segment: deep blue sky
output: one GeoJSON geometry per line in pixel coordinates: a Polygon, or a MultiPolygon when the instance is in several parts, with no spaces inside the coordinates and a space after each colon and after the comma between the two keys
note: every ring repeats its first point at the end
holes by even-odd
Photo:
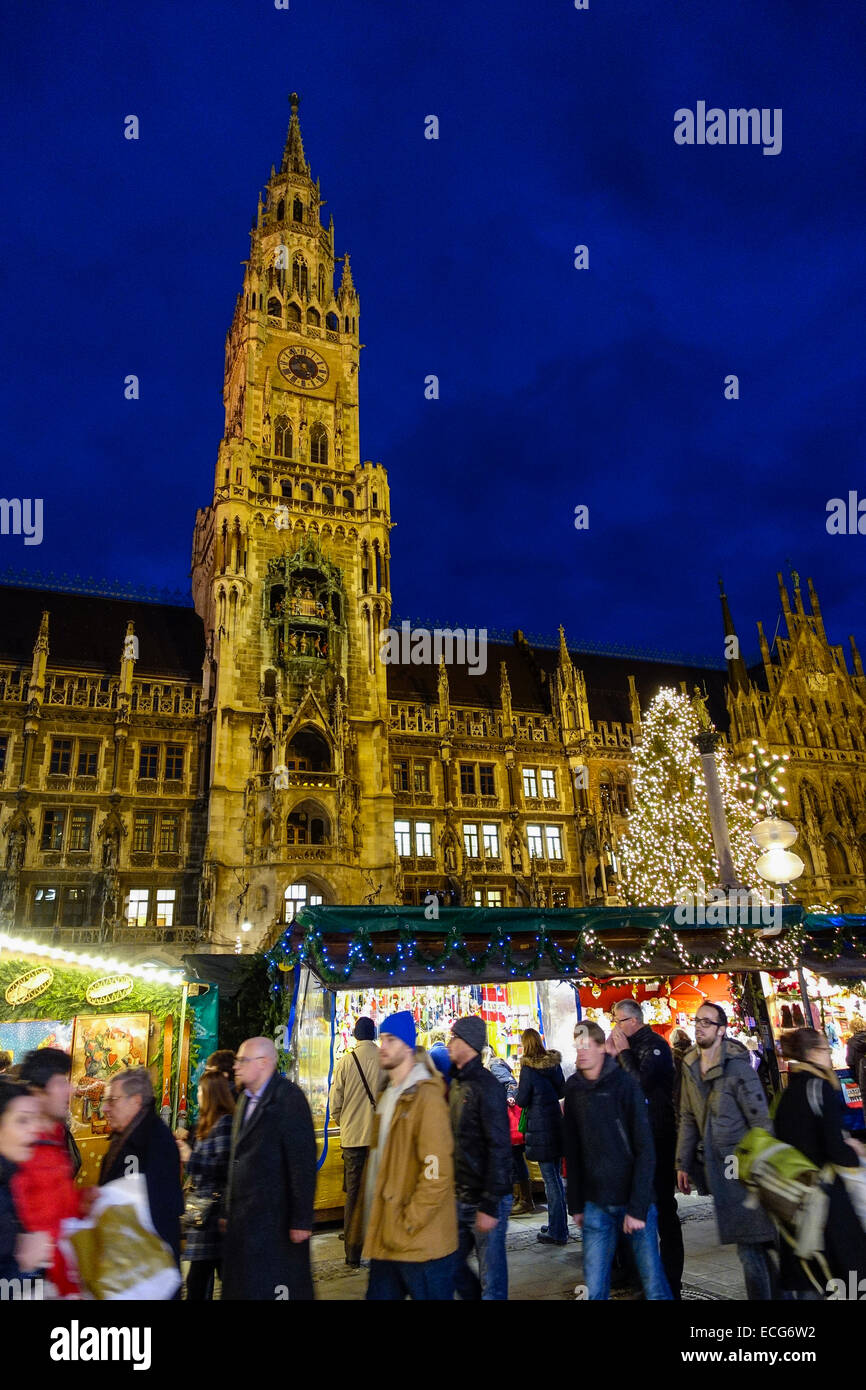
{"type": "Polygon", "coordinates": [[[722,654],[716,576],[722,572],[747,651],[755,650],[754,619],[774,630],[778,605],[775,571],[787,562],[815,579],[833,641],[853,630],[866,646],[861,599],[865,537],[826,535],[826,500],[866,486],[864,471],[864,79],[866,14],[858,0],[687,0],[592,0],[586,13],[565,0],[487,5],[292,0],[287,13],[262,0],[115,5],[5,0],[2,51],[2,258],[4,433],[0,495],[42,495],[47,519],[41,548],[0,536],[0,567],[71,571],[186,589],[194,511],[209,500],[219,436],[224,345],[259,191],[283,149],[290,89],[299,90],[305,149],[335,222],[338,253],[349,250],[362,304],[361,455],[385,463],[392,483],[394,609],[407,616],[548,632],[563,621],[569,637],[722,654]],[[757,147],[677,147],[673,138],[675,109],[711,105],[783,108],[783,152],[770,158],[757,147]],[[141,376],[141,401],[123,401],[123,377],[141,376]],[[424,117],[435,112],[442,123],[438,143],[423,139],[424,117]],[[122,139],[126,114],[140,116],[141,140],[122,139]],[[590,505],[590,532],[573,529],[576,504],[590,505]],[[575,244],[590,245],[590,270],[573,269],[575,244]],[[723,377],[739,375],[740,401],[723,399],[723,377]],[[426,374],[440,376],[441,400],[424,401],[426,374]]]}

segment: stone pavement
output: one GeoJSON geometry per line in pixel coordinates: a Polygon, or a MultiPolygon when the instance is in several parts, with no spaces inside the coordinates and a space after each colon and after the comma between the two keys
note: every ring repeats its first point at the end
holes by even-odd
{"type": "MultiPolygon", "coordinates": [[[[542,1246],[535,1237],[547,1214],[542,1208],[537,1215],[510,1221],[507,1243],[511,1300],[573,1300],[575,1286],[582,1281],[581,1241],[573,1234],[567,1247],[542,1246]]],[[[718,1247],[712,1198],[678,1196],[686,1256],[682,1295],[687,1300],[745,1300],[745,1290],[740,1266],[734,1246],[718,1247]]],[[[367,1271],[354,1272],[347,1268],[337,1228],[313,1235],[312,1254],[317,1298],[327,1301],[351,1301],[365,1298],[367,1271]]]]}

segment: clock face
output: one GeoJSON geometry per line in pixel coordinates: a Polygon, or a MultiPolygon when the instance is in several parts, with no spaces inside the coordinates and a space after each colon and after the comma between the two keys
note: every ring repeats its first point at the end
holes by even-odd
{"type": "Polygon", "coordinates": [[[307,347],[300,348],[292,346],[282,350],[278,358],[278,366],[281,373],[293,386],[312,390],[322,386],[327,381],[329,373],[326,362],[317,352],[307,347]]]}

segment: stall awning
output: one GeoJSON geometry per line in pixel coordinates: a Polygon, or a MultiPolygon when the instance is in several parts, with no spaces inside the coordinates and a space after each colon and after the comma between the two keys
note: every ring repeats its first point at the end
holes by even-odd
{"type": "Polygon", "coordinates": [[[796,904],[772,911],[729,904],[708,904],[703,922],[683,922],[684,909],[670,906],[545,909],[439,908],[437,918],[428,918],[429,908],[396,906],[306,906],[268,954],[272,962],[285,968],[304,963],[328,986],[365,988],[390,979],[404,984],[569,978],[586,974],[600,979],[631,975],[660,975],[757,969],[789,970],[803,964],[823,975],[866,976],[866,915],[831,917],[807,913],[796,904]]]}

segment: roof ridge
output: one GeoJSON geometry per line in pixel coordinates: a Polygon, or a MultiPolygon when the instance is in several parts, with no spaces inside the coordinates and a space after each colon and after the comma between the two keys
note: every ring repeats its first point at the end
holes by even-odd
{"type": "Polygon", "coordinates": [[[194,607],[191,595],[180,590],[160,589],[155,586],[141,586],[133,584],[68,574],[57,575],[52,572],[47,575],[40,571],[29,571],[6,569],[0,571],[0,587],[29,589],[49,592],[66,593],[120,600],[142,602],[157,605],[190,608],[194,607]]]}

